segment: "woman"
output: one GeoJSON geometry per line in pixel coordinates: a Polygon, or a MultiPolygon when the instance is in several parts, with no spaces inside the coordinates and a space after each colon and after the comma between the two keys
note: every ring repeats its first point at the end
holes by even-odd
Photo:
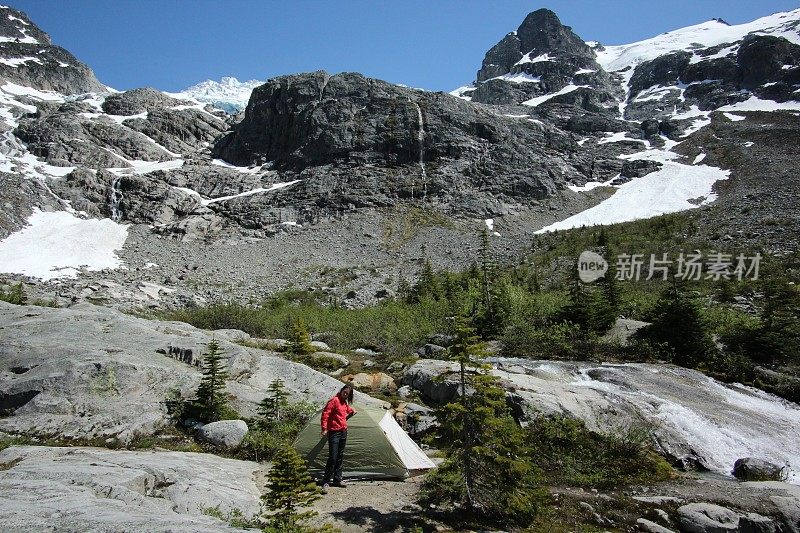
{"type": "Polygon", "coordinates": [[[327,491],[330,481],[336,487],[346,487],[342,480],[342,463],[347,434],[347,420],[357,412],[350,406],[353,400],[353,386],[346,383],[337,394],[328,401],[322,413],[321,420],[321,436],[327,436],[329,453],[322,485],[323,492],[327,491]]]}

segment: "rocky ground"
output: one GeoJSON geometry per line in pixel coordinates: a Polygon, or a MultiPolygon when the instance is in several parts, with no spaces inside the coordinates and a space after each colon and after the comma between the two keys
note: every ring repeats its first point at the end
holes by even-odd
{"type": "MultiPolygon", "coordinates": [[[[73,532],[91,531],[118,532],[135,530],[182,531],[236,531],[237,519],[252,520],[259,512],[259,501],[270,465],[222,458],[209,454],[160,451],[117,451],[93,448],[54,448],[38,446],[15,446],[0,452],[0,515],[6,532],[39,530],[73,532]]],[[[550,489],[552,527],[580,530],[595,528],[662,533],[670,531],[713,532],[717,531],[800,532],[800,491],[796,486],[778,482],[743,482],[706,474],[683,474],[668,482],[620,491],[602,491],[560,488],[550,489]]],[[[418,476],[404,481],[350,481],[348,488],[333,488],[311,507],[319,514],[309,522],[314,525],[330,524],[346,533],[365,531],[397,532],[419,527],[424,531],[446,531],[451,529],[438,520],[435,508],[423,516],[416,502],[421,480],[418,476]]]]}

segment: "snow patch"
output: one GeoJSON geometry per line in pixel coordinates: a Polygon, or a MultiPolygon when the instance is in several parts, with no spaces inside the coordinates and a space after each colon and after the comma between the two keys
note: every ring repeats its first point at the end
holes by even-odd
{"type": "Polygon", "coordinates": [[[548,53],[542,54],[538,56],[532,58],[531,55],[534,52],[529,52],[522,57],[515,65],[519,65],[533,63],[550,61],[554,61],[556,59],[550,57],[548,53]]]}
{"type": "Polygon", "coordinates": [[[748,23],[737,25],[728,25],[718,20],[714,20],[668,32],[649,39],[629,44],[614,46],[606,46],[604,50],[595,50],[597,62],[608,72],[618,71],[630,66],[632,71],[638,64],[654,59],[662,55],[681,50],[692,51],[701,47],[707,48],[727,43],[734,43],[741,40],[749,33],[765,34],[783,37],[796,44],[800,44],[800,35],[795,26],[800,16],[800,8],[790,12],[773,14],[748,23]]]}
{"type": "Polygon", "coordinates": [[[123,247],[128,234],[128,227],[114,222],[109,219],[81,219],[66,211],[44,212],[36,209],[28,219],[28,226],[0,241],[0,272],[21,274],[46,280],[62,277],[75,277],[81,267],[93,271],[118,268],[122,266],[122,262],[115,252],[123,247]]]}
{"type": "Polygon", "coordinates": [[[202,103],[206,104],[231,114],[235,114],[241,111],[247,106],[251,93],[256,87],[263,85],[266,81],[256,80],[251,80],[243,82],[234,77],[223,77],[219,82],[212,80],[206,80],[173,95],[179,98],[190,98],[202,103]]]}
{"type": "Polygon", "coordinates": [[[741,121],[746,119],[746,117],[729,113],[723,113],[724,116],[730,120],[735,122],[736,121],[741,121]]]}
{"type": "Polygon", "coordinates": [[[800,101],[788,101],[780,103],[770,100],[762,100],[752,95],[748,100],[728,105],[718,108],[718,111],[765,111],[800,110],[800,101]]]}
{"type": "Polygon", "coordinates": [[[303,180],[292,180],[294,181],[276,183],[269,187],[265,188],[259,188],[233,195],[209,199],[202,199],[201,201],[202,205],[206,206],[211,204],[229,200],[232,199],[244,197],[262,193],[270,192],[291,186],[303,180]]]}
{"type": "Polygon", "coordinates": [[[15,68],[21,65],[25,64],[29,62],[34,62],[39,64],[43,64],[39,58],[33,57],[23,57],[19,58],[0,58],[0,63],[15,68]]]}
{"type": "Polygon", "coordinates": [[[541,82],[541,76],[533,76],[527,73],[521,72],[522,73],[507,74],[490,79],[502,80],[514,83],[537,83],[541,82]]]}
{"type": "Polygon", "coordinates": [[[466,86],[462,86],[454,90],[449,92],[450,95],[463,99],[467,101],[472,101],[472,96],[466,96],[465,93],[470,92],[475,90],[475,87],[472,85],[468,85],[466,86]]]}
{"type": "Polygon", "coordinates": [[[597,142],[597,144],[605,144],[617,142],[639,142],[644,144],[648,146],[650,142],[640,139],[636,139],[627,137],[627,132],[607,133],[607,137],[597,142]]]}
{"type": "Polygon", "coordinates": [[[571,84],[569,84],[557,92],[533,98],[529,100],[522,102],[523,106],[524,105],[535,107],[557,96],[569,93],[574,91],[580,88],[588,88],[588,85],[583,85],[579,86],[571,84]]]}
{"type": "Polygon", "coordinates": [[[670,161],[663,161],[663,166],[660,170],[630,181],[619,186],[615,194],[594,207],[541,229],[535,233],[542,233],[579,227],[627,222],[695,208],[715,200],[717,196],[711,191],[715,182],[728,179],[729,171],[703,165],[697,166],[684,165],[670,161]]]}

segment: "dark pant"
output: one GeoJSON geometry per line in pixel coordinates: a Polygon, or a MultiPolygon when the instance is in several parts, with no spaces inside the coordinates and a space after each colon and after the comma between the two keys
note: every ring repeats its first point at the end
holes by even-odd
{"type": "Polygon", "coordinates": [[[323,484],[328,483],[333,479],[334,484],[342,481],[342,466],[344,451],[346,443],[347,433],[346,429],[341,431],[328,431],[328,443],[329,453],[325,471],[325,475],[323,479],[323,484]]]}

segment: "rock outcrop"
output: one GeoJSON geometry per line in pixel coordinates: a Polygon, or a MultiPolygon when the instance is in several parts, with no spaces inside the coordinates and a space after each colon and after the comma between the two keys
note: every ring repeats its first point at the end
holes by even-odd
{"type": "Polygon", "coordinates": [[[203,532],[238,531],[223,521],[208,515],[209,510],[216,510],[223,518],[238,510],[245,519],[259,514],[260,492],[255,480],[261,467],[257,463],[223,458],[210,454],[155,451],[121,451],[87,448],[64,448],[13,446],[0,452],[0,514],[3,518],[3,531],[184,531],[203,532]]]}
{"type": "MultiPolygon", "coordinates": [[[[153,435],[170,423],[167,398],[178,391],[185,398],[193,397],[201,376],[199,368],[193,362],[170,354],[177,348],[182,355],[191,351],[192,360],[201,358],[211,337],[216,337],[225,353],[229,375],[227,390],[233,397],[232,406],[245,416],[253,415],[270,383],[280,376],[293,400],[305,399],[320,405],[340,388],[341,382],[300,364],[289,362],[272,352],[242,347],[221,335],[203,331],[182,323],[156,322],[132,317],[107,308],[85,304],[66,309],[16,306],[0,302],[0,404],[5,416],[0,419],[0,432],[79,440],[97,438],[124,444],[137,437],[153,435]]],[[[358,392],[357,402],[384,404],[358,392]]]]}

